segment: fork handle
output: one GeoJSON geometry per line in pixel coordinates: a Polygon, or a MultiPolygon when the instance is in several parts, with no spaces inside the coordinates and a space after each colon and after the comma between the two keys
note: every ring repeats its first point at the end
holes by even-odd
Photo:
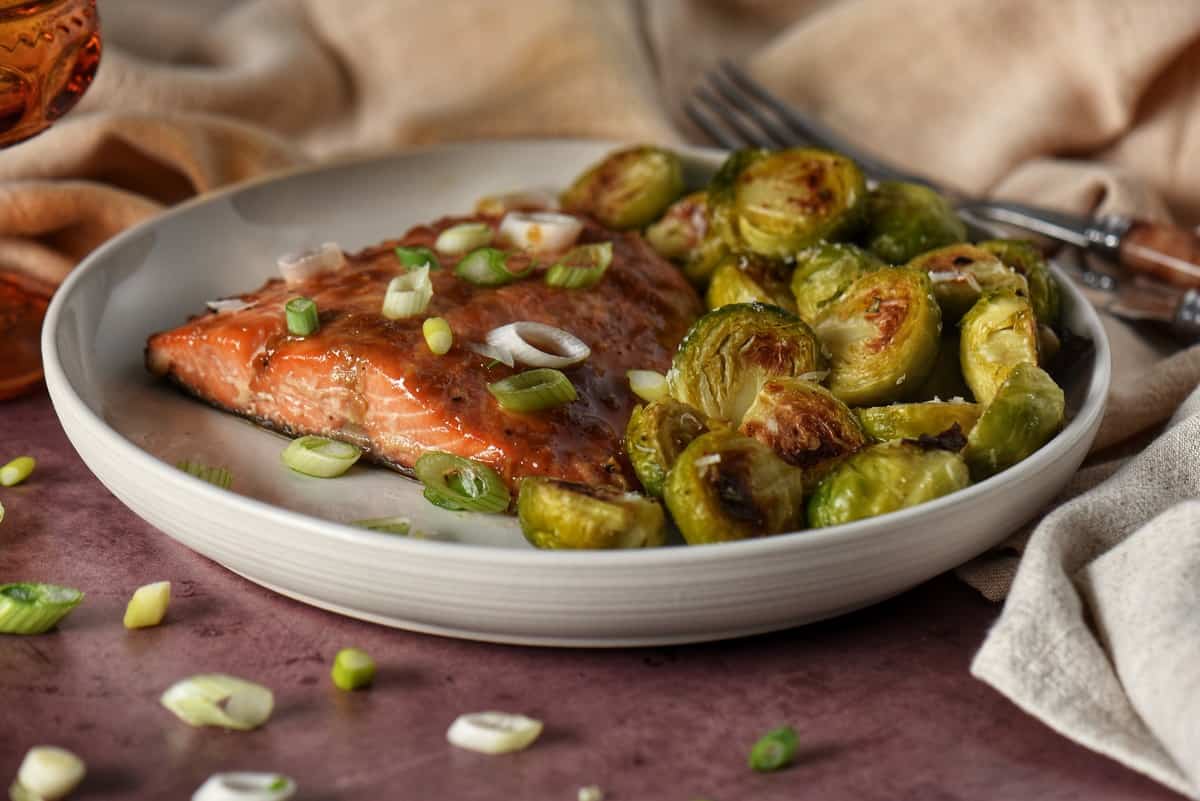
{"type": "Polygon", "coordinates": [[[1143,274],[1153,279],[1184,288],[1200,288],[1200,237],[1185,229],[1173,225],[1136,219],[1131,221],[1116,245],[1117,257],[1121,265],[1131,272],[1143,274]]]}

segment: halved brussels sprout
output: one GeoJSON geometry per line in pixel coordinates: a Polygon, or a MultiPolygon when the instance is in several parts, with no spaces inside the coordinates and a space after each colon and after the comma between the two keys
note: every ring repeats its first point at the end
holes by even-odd
{"type": "Polygon", "coordinates": [[[586,485],[545,477],[526,477],[521,482],[517,504],[518,518],[525,538],[534,546],[545,549],[598,549],[650,547],[664,545],[666,538],[666,524],[664,512],[658,502],[653,499],[607,487],[586,485]]]}
{"type": "Polygon", "coordinates": [[[1032,242],[1025,240],[1000,239],[981,242],[977,246],[995,255],[1007,266],[1024,276],[1028,283],[1030,299],[1039,322],[1054,328],[1058,328],[1061,312],[1061,290],[1049,267],[1048,263],[1039,248],[1032,242]]]}
{"type": "Polygon", "coordinates": [[[824,387],[802,378],[777,378],[766,381],[753,404],[746,413],[739,428],[740,432],[769,446],[788,463],[805,469],[806,483],[811,487],[837,461],[866,445],[866,438],[853,412],[824,387]]]}
{"type": "Polygon", "coordinates": [[[755,439],[727,430],[708,432],[694,440],[680,455],[668,476],[664,497],[673,519],[688,543],[692,545],[749,538],[789,531],[803,525],[804,472],[786,463],[769,448],[755,439]]]}
{"type": "Polygon", "coordinates": [[[947,324],[957,322],[974,304],[983,292],[996,289],[1010,289],[1020,294],[1028,294],[1028,284],[1023,276],[1005,265],[1001,260],[989,252],[970,244],[954,244],[923,253],[912,260],[905,266],[928,274],[933,284],[934,293],[942,309],[943,322],[947,324]]]}
{"type": "Polygon", "coordinates": [[[684,192],[682,165],[677,155],[665,149],[648,146],[638,146],[613,153],[586,171],[561,195],[560,202],[564,211],[588,214],[609,228],[620,230],[642,227],[657,219],[669,205],[684,192]]]}
{"type": "Polygon", "coordinates": [[[1036,319],[1028,299],[1007,289],[984,294],[960,322],[960,358],[963,375],[976,400],[985,405],[989,404],[1000,386],[1014,367],[1022,363],[1038,364],[1038,329],[1036,319]]]}
{"type": "Polygon", "coordinates": [[[866,216],[866,232],[863,240],[867,248],[880,258],[891,264],[904,264],[919,254],[932,249],[967,240],[967,230],[946,199],[930,188],[917,184],[886,180],[877,185],[868,195],[865,202],[866,216]]]}
{"type": "Polygon", "coordinates": [[[797,254],[796,265],[791,278],[791,287],[799,316],[811,325],[815,325],[827,305],[837,300],[853,282],[866,273],[884,265],[875,256],[851,244],[820,243],[797,254]]]}
{"type": "Polygon", "coordinates": [[[851,233],[860,220],[862,199],[866,194],[865,178],[855,163],[842,155],[817,149],[799,148],[782,151],[745,150],[732,153],[710,182],[708,200],[711,224],[733,250],[747,250],[771,257],[784,258],[823,239],[835,239],[851,233]]]}
{"type": "Polygon", "coordinates": [[[707,206],[707,192],[702,190],[687,195],[670,205],[661,218],[647,227],[644,236],[646,240],[657,253],[668,260],[683,263],[700,246],[708,229],[707,206]]]}
{"type": "Polygon", "coordinates": [[[959,452],[922,444],[912,440],[894,440],[869,446],[841,463],[821,482],[808,502],[808,524],[814,528],[836,525],[908,508],[964,488],[971,482],[968,468],[959,452]]]}
{"type": "Polygon", "coordinates": [[[767,379],[774,377],[798,376],[823,369],[825,364],[818,342],[811,329],[798,318],[782,309],[758,303],[727,305],[707,313],[695,322],[679,346],[667,375],[668,388],[672,397],[697,409],[707,416],[737,425],[767,379]]]}
{"type": "Polygon", "coordinates": [[[753,254],[731,254],[721,261],[712,275],[705,298],[709,310],[736,303],[759,302],[780,307],[795,313],[795,303],[787,281],[786,267],[772,260],[753,254]]]}
{"type": "Polygon", "coordinates": [[[698,247],[688,256],[682,267],[684,275],[695,285],[699,287],[705,286],[718,266],[728,257],[731,252],[723,239],[714,231],[710,228],[698,247]]]}
{"type": "Polygon", "coordinates": [[[972,400],[973,396],[963,377],[961,368],[959,332],[956,328],[944,326],[937,358],[930,374],[921,384],[914,386],[912,390],[904,395],[903,400],[915,402],[934,400],[964,399],[972,400]]]}
{"type": "Polygon", "coordinates": [[[903,268],[884,268],[866,274],[849,287],[840,300],[829,306],[815,330],[822,344],[832,354],[829,387],[838,398],[850,405],[880,404],[899,399],[928,377],[936,361],[940,338],[941,318],[928,275],[903,268]]]}
{"type": "Polygon", "coordinates": [[[1013,368],[970,434],[964,454],[972,476],[978,482],[1023,460],[1041,447],[1062,427],[1065,416],[1065,398],[1063,392],[1046,372],[1034,364],[1024,363],[1013,368]]]}
{"type": "Polygon", "coordinates": [[[962,434],[966,435],[972,430],[984,410],[981,405],[964,401],[929,401],[917,403],[905,403],[857,409],[857,416],[866,434],[878,441],[897,439],[915,439],[923,436],[934,437],[950,429],[957,424],[962,434]]]}
{"type": "Polygon", "coordinates": [[[679,455],[690,442],[709,430],[700,412],[671,398],[667,398],[634,409],[626,429],[625,448],[634,470],[646,493],[661,498],[667,473],[679,455]]]}

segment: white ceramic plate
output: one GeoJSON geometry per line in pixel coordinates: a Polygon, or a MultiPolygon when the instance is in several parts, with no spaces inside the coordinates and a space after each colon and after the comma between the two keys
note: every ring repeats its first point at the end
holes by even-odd
{"type": "MultiPolygon", "coordinates": [[[[256,582],[308,603],[353,616],[413,630],[494,641],[583,646],[658,644],[716,639],[786,627],[840,614],[898,593],[984,551],[1032,516],[1060,490],[1083,459],[1099,425],[1109,381],[1109,347],[1093,310],[1064,279],[1067,325],[1096,341],[1095,353],[1066,387],[1073,418],[1060,435],[1022,464],[971,488],[913,509],[844,526],[735,543],[631,552],[540,552],[525,545],[513,518],[445,513],[422,500],[418,485],[384,469],[363,466],[336,480],[306,479],[279,466],[284,439],[187,398],[150,378],[141,364],[146,337],[202,310],[205,300],[256,288],[273,272],[277,254],[330,239],[352,251],[447,213],[470,211],[479,195],[528,187],[560,187],[612,147],[604,142],[542,141],[476,144],[373,159],[290,174],[200,199],[129,231],[98,250],[62,285],[47,314],[43,344],[47,383],[63,428],[91,471],[132,510],[173,538],[256,582]],[[350,528],[345,520],[405,514],[434,540],[413,539],[350,528]],[[229,467],[236,478],[231,492],[214,488],[172,467],[183,458],[229,467]]],[[[693,171],[712,170],[721,154],[698,150],[687,153],[693,171]]]]}

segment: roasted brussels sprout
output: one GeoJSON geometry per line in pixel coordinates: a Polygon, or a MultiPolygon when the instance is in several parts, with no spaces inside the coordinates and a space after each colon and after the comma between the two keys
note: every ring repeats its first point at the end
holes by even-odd
{"type": "Polygon", "coordinates": [[[1029,296],[1039,322],[1056,329],[1059,325],[1061,312],[1061,291],[1042,253],[1034,243],[1026,240],[1001,240],[981,241],[977,246],[995,255],[1006,265],[1026,278],[1029,290],[1029,296]]]}
{"type": "Polygon", "coordinates": [[[612,153],[582,174],[561,196],[560,203],[564,211],[588,214],[609,228],[622,230],[642,227],[657,219],[667,207],[684,192],[682,165],[677,155],[664,149],[647,146],[639,146],[612,153]]]}
{"type": "Polygon", "coordinates": [[[700,412],[671,398],[667,398],[634,409],[626,429],[625,448],[634,470],[646,493],[661,498],[667,473],[679,455],[690,442],[709,430],[700,412]]]}
{"type": "Polygon", "coordinates": [[[804,472],[786,463],[768,447],[757,440],[729,430],[708,432],[694,440],[680,455],[668,476],[664,496],[668,509],[686,541],[692,545],[748,538],[785,532],[803,525],[804,472]]]}
{"type": "Polygon", "coordinates": [[[1027,299],[1009,290],[1001,290],[984,294],[960,322],[960,358],[963,375],[976,400],[985,405],[990,404],[996,392],[1014,366],[1023,363],[1038,364],[1038,327],[1031,305],[1027,299]]]}
{"type": "Polygon", "coordinates": [[[934,294],[941,306],[943,322],[947,324],[957,322],[974,304],[983,292],[995,289],[1010,289],[1020,294],[1027,294],[1028,286],[1024,277],[1007,266],[991,253],[969,244],[954,244],[921,254],[908,263],[908,267],[928,274],[933,284],[934,294]]]}
{"type": "Polygon", "coordinates": [[[824,387],[803,378],[775,378],[767,381],[743,418],[739,431],[769,446],[788,463],[805,469],[806,484],[811,487],[834,464],[847,455],[855,452],[866,444],[866,438],[853,412],[824,387]]]}
{"type": "Polygon", "coordinates": [[[671,204],[661,218],[646,228],[645,239],[658,254],[665,258],[683,264],[702,242],[708,229],[707,214],[707,196],[705,191],[696,191],[671,204]]]}
{"type": "Polygon", "coordinates": [[[970,434],[964,454],[973,479],[979,481],[1021,461],[1046,443],[1062,426],[1065,413],[1064,393],[1044,370],[1031,363],[1021,363],[1012,369],[970,434]]]}
{"type": "Polygon", "coordinates": [[[705,298],[709,310],[736,303],[761,302],[795,312],[794,299],[789,287],[786,268],[776,261],[754,254],[730,254],[722,260],[712,275],[705,298]]]}
{"type": "Polygon", "coordinates": [[[852,232],[860,221],[862,199],[866,193],[864,176],[855,163],[841,155],[821,150],[801,148],[782,151],[745,150],[732,153],[710,182],[708,198],[710,223],[732,249],[752,251],[769,257],[784,258],[823,239],[836,239],[852,232]]]}
{"type": "Polygon", "coordinates": [[[914,439],[924,436],[933,437],[951,429],[956,423],[963,435],[968,435],[984,410],[981,405],[964,401],[928,401],[917,403],[905,403],[857,409],[857,415],[863,430],[867,435],[878,441],[898,439],[914,439]]]}
{"type": "Polygon", "coordinates": [[[737,425],[767,378],[794,376],[821,370],[826,366],[818,342],[811,329],[797,317],[779,308],[758,303],[728,305],[707,313],[694,323],[678,348],[667,376],[668,387],[672,397],[701,411],[704,415],[737,425]]]}
{"type": "Polygon", "coordinates": [[[959,335],[957,328],[943,326],[943,331],[936,361],[931,372],[924,382],[914,386],[911,391],[904,395],[903,400],[914,402],[959,399],[972,400],[973,396],[963,377],[961,369],[959,335]]]}
{"type": "Polygon", "coordinates": [[[865,273],[883,266],[881,262],[870,253],[850,244],[820,243],[797,254],[796,265],[791,278],[791,287],[799,316],[811,325],[815,325],[827,305],[837,300],[850,285],[865,273]]]}
{"type": "Polygon", "coordinates": [[[940,311],[927,274],[901,268],[884,268],[866,274],[849,287],[840,300],[829,306],[815,330],[822,344],[831,354],[830,390],[842,401],[851,405],[867,405],[884,403],[901,398],[928,377],[936,361],[941,325],[940,311]]]}
{"type": "Polygon", "coordinates": [[[876,186],[868,195],[865,202],[866,218],[864,242],[867,248],[880,258],[891,264],[904,264],[919,254],[932,249],[967,240],[967,229],[944,197],[926,186],[896,181],[885,181],[876,186]]]}
{"type": "Polygon", "coordinates": [[[517,504],[518,517],[525,538],[536,547],[546,549],[598,549],[650,547],[664,544],[666,537],[666,524],[664,512],[656,500],[606,487],[591,486],[544,477],[527,477],[521,481],[517,504]]]}
{"type": "Polygon", "coordinates": [[[689,255],[682,267],[683,274],[695,285],[702,288],[707,284],[715,270],[731,252],[723,239],[710,228],[698,248],[689,255]]]}
{"type": "Polygon", "coordinates": [[[819,484],[809,501],[807,513],[809,525],[814,528],[836,525],[891,512],[923,503],[966,487],[971,482],[968,469],[961,455],[955,451],[922,444],[912,440],[894,440],[869,446],[841,463],[819,484]]]}

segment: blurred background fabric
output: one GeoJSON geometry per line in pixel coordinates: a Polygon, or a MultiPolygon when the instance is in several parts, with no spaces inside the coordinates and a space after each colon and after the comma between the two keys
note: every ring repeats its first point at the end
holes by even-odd
{"type": "MultiPolygon", "coordinates": [[[[231,183],[312,162],[445,142],[507,137],[580,137],[673,144],[703,141],[682,114],[682,101],[705,69],[722,56],[737,59],[767,86],[865,147],[955,187],[1077,212],[1128,212],[1194,226],[1200,219],[1200,7],[1196,0],[542,0],[419,2],[415,0],[187,0],[99,0],[106,47],[96,83],[75,111],[46,134],[0,153],[0,265],[58,283],[89,251],[120,231],[190,197],[231,183]]],[[[1117,369],[1109,410],[1090,464],[1034,533],[1022,532],[1004,548],[961,569],[959,574],[994,600],[1014,594],[975,666],[976,673],[1058,730],[1200,798],[1200,639],[1196,575],[1200,574],[1200,533],[1187,498],[1200,496],[1200,456],[1195,450],[1200,402],[1183,403],[1200,381],[1200,349],[1186,350],[1107,318],[1117,369]],[[1177,603],[1141,606],[1121,588],[1162,586],[1177,603]]]]}

